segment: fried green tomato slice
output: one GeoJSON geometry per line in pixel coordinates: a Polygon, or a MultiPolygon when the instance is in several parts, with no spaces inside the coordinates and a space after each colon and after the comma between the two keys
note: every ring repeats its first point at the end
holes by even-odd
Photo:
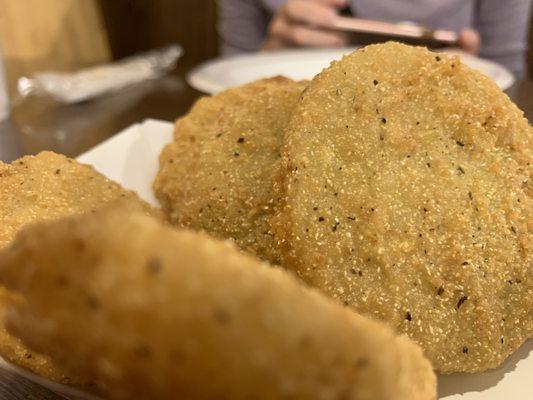
{"type": "Polygon", "coordinates": [[[279,256],[269,224],[270,218],[276,213],[279,200],[273,186],[280,159],[279,151],[283,131],[306,83],[293,81],[287,78],[277,77],[262,80],[225,91],[212,97],[205,97],[199,100],[187,115],[176,122],[174,142],[165,147],[160,157],[160,169],[154,184],[155,192],[171,222],[177,226],[204,231],[218,238],[231,238],[242,248],[274,263],[279,263],[279,256]]]}
{"type": "Polygon", "coordinates": [[[34,156],[26,156],[14,161],[10,164],[0,163],[0,248],[8,244],[14,236],[24,225],[34,222],[62,217],[95,210],[114,201],[121,200],[137,201],[149,212],[156,214],[159,213],[138,197],[136,193],[125,189],[115,182],[110,180],[96,171],[93,167],[79,163],[61,154],[46,151],[34,156]]]}
{"type": "MultiPolygon", "coordinates": [[[[115,201],[124,200],[135,201],[143,206],[147,211],[157,215],[158,211],[152,209],[132,192],[124,189],[116,183],[109,180],[89,166],[80,164],[62,155],[51,152],[43,152],[35,156],[26,156],[15,161],[10,164],[0,163],[0,249],[8,245],[18,231],[28,224],[96,210],[115,201]]],[[[0,288],[0,355],[8,361],[32,372],[61,383],[72,383],[73,379],[68,377],[44,356],[29,351],[17,338],[10,335],[4,328],[1,315],[11,297],[4,288],[0,288]]]]}
{"type": "Polygon", "coordinates": [[[421,349],[406,337],[396,337],[388,327],[361,316],[329,300],[319,292],[302,285],[283,270],[271,267],[239,251],[233,244],[215,241],[202,233],[175,230],[146,215],[127,209],[110,208],[91,214],[31,226],[22,232],[11,247],[0,254],[0,280],[27,300],[11,309],[8,327],[33,348],[48,355],[74,374],[95,382],[110,399],[342,399],[435,399],[435,378],[429,361],[423,357],[421,349]]]}
{"type": "Polygon", "coordinates": [[[446,373],[461,371],[475,372],[494,368],[533,334],[533,267],[532,162],[533,130],[521,112],[490,79],[462,64],[458,58],[396,43],[367,46],[344,58],[315,77],[302,98],[289,125],[283,150],[286,198],[282,213],[274,220],[286,267],[296,271],[309,283],[361,313],[385,321],[399,333],[405,333],[421,345],[437,370],[446,373]]]}

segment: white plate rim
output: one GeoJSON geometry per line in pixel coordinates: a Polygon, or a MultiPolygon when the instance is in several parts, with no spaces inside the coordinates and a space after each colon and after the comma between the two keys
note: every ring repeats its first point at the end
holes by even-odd
{"type": "MultiPolygon", "coordinates": [[[[340,59],[341,54],[347,54],[357,49],[357,47],[348,47],[350,48],[332,49],[299,49],[260,53],[248,53],[216,58],[204,62],[195,67],[186,75],[186,79],[190,86],[202,92],[209,94],[215,94],[228,88],[228,85],[211,77],[216,74],[217,69],[221,70],[228,67],[252,63],[270,62],[278,60],[311,57],[319,55],[325,59],[329,53],[331,56],[331,60],[340,59]]],[[[496,82],[501,89],[505,90],[512,86],[515,81],[514,75],[505,67],[493,61],[481,58],[458,51],[451,50],[450,53],[460,55],[466,64],[470,63],[479,65],[494,71],[498,76],[499,83],[496,82]]]]}
{"type": "Polygon", "coordinates": [[[187,74],[186,79],[190,86],[205,93],[214,94],[228,88],[227,85],[218,83],[205,76],[205,72],[221,66],[226,66],[237,65],[244,62],[257,61],[257,62],[276,59],[292,59],[295,57],[312,57],[319,53],[323,55],[330,53],[332,62],[342,51],[346,54],[356,50],[359,47],[350,47],[342,49],[299,49],[278,51],[259,53],[252,53],[240,54],[212,59],[204,62],[195,67],[187,74]]]}

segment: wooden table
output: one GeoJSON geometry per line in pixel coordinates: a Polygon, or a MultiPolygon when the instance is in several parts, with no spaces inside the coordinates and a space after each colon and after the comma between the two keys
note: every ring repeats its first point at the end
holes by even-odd
{"type": "MultiPolygon", "coordinates": [[[[153,118],[171,121],[187,112],[193,101],[202,94],[191,88],[178,76],[169,76],[164,78],[147,82],[121,92],[106,96],[98,100],[77,105],[59,106],[47,101],[37,99],[14,105],[12,118],[0,125],[0,161],[10,161],[24,154],[36,153],[42,150],[53,150],[74,157],[130,125],[148,118],[153,118]]],[[[533,122],[533,81],[518,82],[507,91],[510,96],[525,113],[529,120],[533,122]]]]}
{"type": "Polygon", "coordinates": [[[5,133],[4,142],[8,142],[9,151],[2,144],[2,137],[0,132],[0,160],[14,159],[23,154],[34,154],[44,150],[51,150],[75,157],[130,125],[148,118],[153,118],[171,121],[186,112],[194,101],[202,94],[188,86],[180,76],[168,76],[163,78],[146,82],[116,93],[110,94],[96,100],[74,105],[58,105],[49,100],[36,98],[13,104],[12,119],[7,122],[9,133],[5,133]]]}
{"type": "MultiPolygon", "coordinates": [[[[186,112],[200,93],[191,88],[177,75],[144,83],[124,91],[106,96],[98,100],[83,104],[67,106],[58,106],[42,100],[36,100],[15,105],[12,118],[0,125],[0,160],[10,161],[24,154],[33,153],[48,149],[74,157],[130,125],[148,118],[153,118],[171,121],[186,112]]],[[[43,388],[0,368],[0,399],[13,400],[33,399],[50,400],[65,400],[43,388]]],[[[524,112],[529,120],[533,122],[533,80],[516,84],[506,92],[524,112]]]]}

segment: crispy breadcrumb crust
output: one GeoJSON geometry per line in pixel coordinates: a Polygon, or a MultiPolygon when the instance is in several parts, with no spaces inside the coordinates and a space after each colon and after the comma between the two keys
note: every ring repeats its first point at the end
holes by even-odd
{"type": "Polygon", "coordinates": [[[279,256],[269,224],[270,218],[276,213],[279,200],[273,187],[280,159],[279,150],[282,134],[306,82],[295,82],[283,76],[256,81],[240,87],[227,90],[212,97],[204,97],[197,102],[188,114],[177,121],[174,141],[165,147],[160,157],[160,169],[154,184],[155,193],[173,225],[204,231],[218,238],[231,238],[242,248],[273,263],[279,263],[279,256]]]}
{"type": "Polygon", "coordinates": [[[312,80],[297,108],[287,130],[282,176],[287,193],[283,211],[274,221],[285,265],[294,270],[309,283],[361,313],[385,321],[399,333],[405,333],[421,345],[437,370],[446,373],[461,371],[475,372],[494,368],[533,334],[533,270],[532,262],[533,232],[531,167],[533,146],[532,128],[522,113],[490,79],[462,64],[458,58],[396,43],[367,46],[333,64],[312,80]]]}
{"type": "MultiPolygon", "coordinates": [[[[123,188],[118,184],[101,175],[90,166],[81,164],[60,154],[46,151],[34,156],[26,156],[7,164],[0,162],[0,249],[8,245],[18,231],[28,224],[96,210],[115,201],[135,201],[142,205],[146,211],[162,218],[160,211],[155,210],[138,198],[136,194],[123,188]]],[[[0,355],[5,359],[36,374],[58,382],[85,386],[86,384],[68,376],[45,356],[29,351],[18,338],[12,336],[4,328],[3,319],[6,307],[13,298],[4,288],[0,288],[0,355]]]]}
{"type": "Polygon", "coordinates": [[[435,399],[436,381],[429,361],[423,357],[421,349],[406,337],[395,337],[390,329],[334,303],[315,290],[305,287],[283,270],[274,268],[240,252],[232,244],[216,241],[200,233],[174,230],[135,210],[110,208],[96,213],[30,226],[19,235],[13,246],[0,255],[0,278],[9,288],[20,293],[27,302],[19,305],[10,314],[9,327],[33,348],[46,353],[77,375],[96,382],[113,399],[172,399],[176,398],[285,399],[435,399]]]}

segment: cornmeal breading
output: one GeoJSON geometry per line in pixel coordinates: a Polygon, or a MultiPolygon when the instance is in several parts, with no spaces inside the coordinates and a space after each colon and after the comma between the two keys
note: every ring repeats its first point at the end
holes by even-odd
{"type": "MultiPolygon", "coordinates": [[[[43,152],[35,156],[26,156],[8,164],[0,162],[0,250],[11,242],[18,231],[28,224],[96,210],[103,206],[119,200],[135,201],[143,205],[146,211],[158,215],[159,211],[154,210],[134,193],[126,190],[116,183],[106,178],[89,166],[80,164],[62,155],[51,152],[43,152]]],[[[3,318],[0,318],[0,355],[7,360],[34,373],[62,383],[83,384],[75,379],[66,376],[64,372],[52,363],[48,358],[30,351],[24,346],[18,338],[12,336],[4,329],[3,318]]],[[[0,314],[3,314],[6,306],[11,297],[4,288],[0,288],[2,294],[0,304],[0,314]]]]}
{"type": "Polygon", "coordinates": [[[462,64],[458,58],[396,43],[367,46],[335,63],[312,80],[289,125],[283,150],[286,200],[283,210],[275,222],[285,266],[296,271],[309,283],[361,313],[385,321],[400,333],[405,333],[421,345],[439,372],[480,371],[496,367],[533,334],[533,284],[532,273],[533,228],[531,171],[533,140],[532,130],[522,113],[490,79],[462,64]]]}
{"type": "Polygon", "coordinates": [[[232,238],[240,247],[274,263],[279,263],[279,256],[270,229],[269,220],[275,213],[279,202],[273,178],[277,173],[280,158],[279,153],[283,130],[306,83],[294,81],[281,77],[258,81],[225,91],[217,95],[200,99],[186,116],[177,121],[174,142],[166,146],[160,157],[160,170],[154,185],[155,192],[170,220],[174,225],[203,231],[220,238],[232,238]]]}
{"type": "Polygon", "coordinates": [[[96,382],[111,399],[300,399],[435,400],[435,378],[429,361],[423,357],[421,349],[406,337],[395,337],[387,326],[355,314],[348,309],[334,303],[318,292],[302,285],[285,271],[271,267],[239,251],[232,244],[216,241],[200,233],[174,230],[135,210],[111,208],[94,213],[30,226],[22,232],[11,247],[0,254],[0,278],[11,290],[19,292],[26,302],[18,304],[10,314],[9,327],[31,347],[47,354],[77,376],[96,382]]]}

